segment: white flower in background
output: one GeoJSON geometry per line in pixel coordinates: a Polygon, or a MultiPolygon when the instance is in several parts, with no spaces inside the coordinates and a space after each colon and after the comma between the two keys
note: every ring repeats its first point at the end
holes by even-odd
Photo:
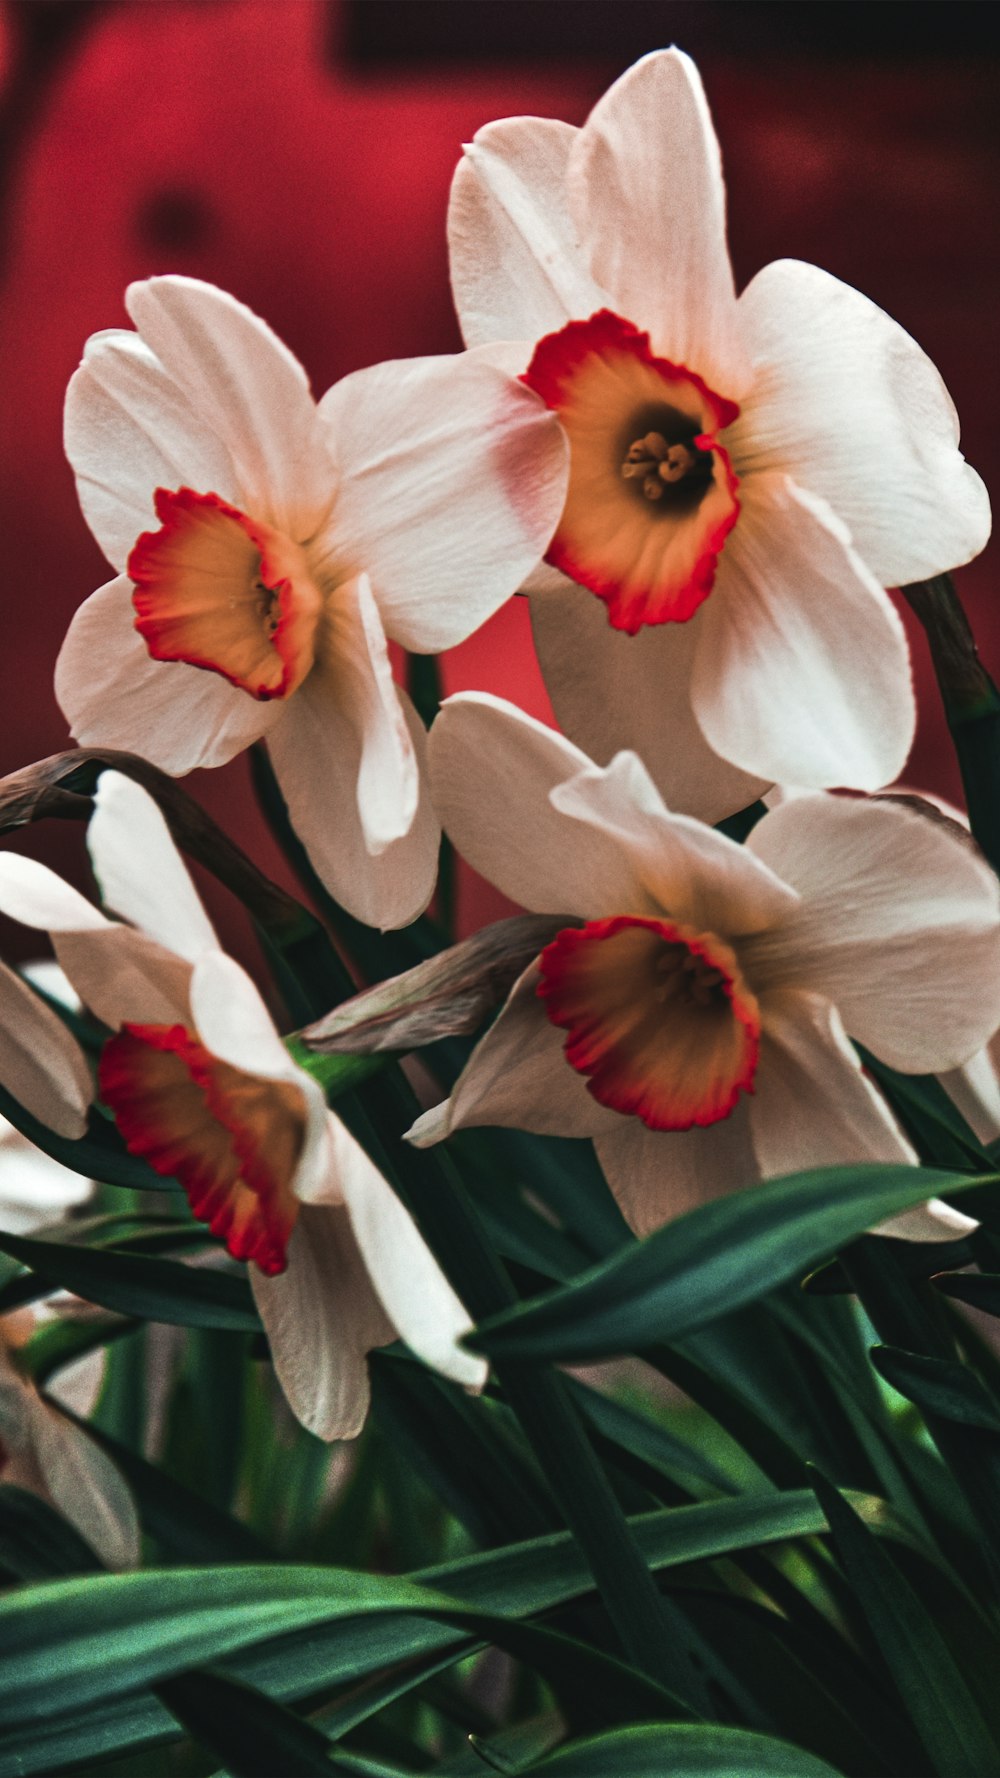
{"type": "MultiPolygon", "coordinates": [[[[16,1078],[35,1106],[35,1114],[67,1136],[82,1135],[91,1096],[89,1071],[81,1051],[56,1015],[33,994],[24,994],[23,979],[78,1011],[80,1004],[59,967],[44,960],[23,966],[18,976],[0,964],[0,1080],[17,1097],[12,1081],[16,1078]],[[30,1058],[34,1081],[25,1072],[25,1062],[30,1058]],[[46,1070],[47,1059],[54,1066],[51,1077],[46,1070]],[[45,1037],[38,1043],[39,1029],[45,1037]]],[[[5,1117],[0,1114],[0,1231],[24,1235],[86,1202],[93,1192],[93,1183],[43,1152],[5,1117]]]]}
{"type": "Polygon", "coordinates": [[[265,735],[294,826],[327,886],[353,914],[377,926],[401,925],[429,901],[436,874],[438,828],[422,783],[423,729],[406,695],[393,681],[386,637],[416,652],[435,652],[461,642],[500,606],[538,562],[561,511],[566,485],[566,446],[554,417],[522,385],[473,356],[425,358],[378,365],[347,376],[315,404],[303,369],[265,324],[228,294],[196,280],[170,276],[133,284],[125,301],[139,332],[114,330],[93,335],[66,397],[65,441],[85,517],[118,576],[86,600],[73,621],[56,666],[56,693],[78,742],[133,750],[175,775],[222,764],[265,735]]]}
{"type": "Polygon", "coordinates": [[[140,1550],[139,1522],[129,1489],[113,1462],[89,1435],[58,1411],[18,1370],[8,1351],[7,1317],[0,1325],[0,1483],[13,1485],[39,1495],[70,1521],[105,1564],[115,1570],[138,1566],[140,1550]]]}
{"type": "Polygon", "coordinates": [[[0,854],[0,911],[50,935],[59,960],[86,1007],[113,1030],[99,1064],[99,1083],[129,1147],[159,1172],[179,1178],[195,1211],[239,1258],[251,1261],[250,1279],[280,1382],[299,1420],[322,1438],[354,1436],[363,1424],[368,1401],[367,1352],[400,1336],[426,1362],[467,1387],[482,1386],[486,1366],[457,1345],[471,1324],[404,1207],[339,1119],[328,1111],[320,1088],[289,1056],[252,981],[232,959],[225,957],[154,800],[128,778],[106,771],[101,777],[87,835],[93,866],[107,904],[134,925],[111,921],[43,865],[12,853],[0,854]]]}
{"type": "Polygon", "coordinates": [[[958,419],[937,371],[912,339],[871,302],[820,269],[791,260],[765,266],[737,300],[727,248],[720,153],[697,70],[675,49],[643,58],[609,89],[580,130],[551,119],[509,117],[479,131],[456,172],[449,222],[454,295],[467,344],[518,372],[558,412],[572,449],[569,494],[542,573],[530,580],[536,647],[561,727],[602,763],[622,747],[637,750],[672,807],[713,822],[749,802],[768,781],[875,789],[899,774],[913,737],[914,705],[904,631],[885,590],[967,562],[989,536],[989,499],[958,450],[958,419]]]}
{"type": "Polygon", "coordinates": [[[592,1138],[603,1169],[633,1229],[643,1234],[689,1207],[765,1177],[856,1160],[913,1161],[914,1155],[857,1063],[848,1034],[895,1068],[918,1073],[964,1063],[1000,1025],[1000,889],[992,872],[964,837],[899,803],[814,794],[788,801],[757,823],[744,846],[666,808],[640,760],[628,753],[599,769],[566,740],[496,698],[466,693],[446,702],[431,734],[431,780],[445,830],[474,868],[529,911],[565,914],[571,921],[518,982],[494,1025],[477,1046],[449,1100],[414,1125],[413,1140],[430,1143],[465,1125],[508,1125],[541,1133],[592,1138]]]}

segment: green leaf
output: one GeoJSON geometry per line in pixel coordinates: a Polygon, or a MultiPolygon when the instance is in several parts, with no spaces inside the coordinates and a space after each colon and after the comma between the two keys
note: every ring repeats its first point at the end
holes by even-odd
{"type": "MultiPolygon", "coordinates": [[[[456,1622],[477,1639],[488,1638],[498,1619],[524,1616],[589,1594],[594,1586],[587,1563],[568,1533],[558,1533],[426,1570],[406,1580],[342,1570],[283,1565],[150,1571],[28,1588],[0,1600],[0,1642],[8,1685],[0,1699],[0,1724],[8,1730],[128,1693],[199,1662],[207,1662],[281,1638],[291,1638],[286,1655],[278,1645],[240,1663],[241,1676],[289,1697],[368,1675],[386,1664],[465,1642],[456,1622]],[[307,1642],[294,1632],[312,1630],[307,1642]]],[[[643,1515],[631,1522],[640,1548],[653,1569],[671,1567],[826,1530],[826,1520],[808,1489],[790,1494],[717,1501],[643,1515]]],[[[881,1500],[860,1498],[858,1505],[880,1530],[905,1536],[881,1500]]]]}
{"type": "Polygon", "coordinates": [[[1000,1771],[1000,1747],[992,1736],[946,1644],[920,1598],[844,1497],[817,1472],[814,1478],[815,1492],[831,1527],[835,1549],[915,1729],[940,1778],[977,1778],[1000,1771]]]}
{"type": "MultiPolygon", "coordinates": [[[[968,1264],[975,1258],[972,1245],[966,1237],[945,1241],[911,1241],[888,1236],[871,1236],[872,1240],[890,1248],[904,1276],[924,1280],[943,1268],[968,1264]]],[[[816,1270],[803,1280],[802,1288],[807,1295],[851,1295],[855,1293],[855,1286],[841,1259],[837,1258],[816,1270]]]]}
{"type": "Polygon", "coordinates": [[[869,1164],[817,1169],[766,1182],[695,1209],[589,1271],[568,1286],[486,1320],[466,1342],[476,1350],[510,1359],[578,1362],[620,1355],[654,1341],[676,1340],[757,1299],[826,1258],[877,1222],[938,1194],[961,1191],[978,1180],[904,1165],[869,1164]]]}
{"type": "Polygon", "coordinates": [[[630,1778],[695,1778],[806,1778],[838,1778],[835,1769],[815,1756],[773,1738],[742,1729],[717,1726],[680,1724],[667,1726],[640,1725],[565,1746],[525,1770],[554,1778],[630,1778]]]}
{"type": "Polygon", "coordinates": [[[209,1670],[180,1675],[159,1687],[160,1696],[188,1733],[218,1758],[222,1758],[234,1778],[326,1778],[331,1773],[330,1744],[324,1734],[283,1705],[243,1682],[209,1670]]]}
{"type": "Polygon", "coordinates": [[[76,1529],[51,1506],[35,1494],[9,1484],[0,1486],[0,1568],[15,1580],[32,1581],[78,1573],[100,1572],[102,1566],[98,1558],[76,1529]]]}
{"type": "Polygon", "coordinates": [[[139,1319],[183,1325],[255,1332],[261,1329],[247,1279],[239,1274],[106,1249],[95,1249],[0,1233],[0,1250],[11,1255],[49,1282],[104,1308],[139,1319]]]}
{"type": "Polygon", "coordinates": [[[902,1395],[922,1410],[965,1425],[983,1428],[995,1433],[1000,1432],[1000,1411],[977,1375],[971,1368],[955,1360],[935,1358],[889,1346],[875,1346],[871,1354],[872,1362],[881,1376],[902,1395]]]}
{"type": "Polygon", "coordinates": [[[990,1315],[1000,1316],[1000,1275],[978,1272],[954,1274],[942,1273],[932,1279],[935,1288],[947,1296],[963,1302],[990,1315]]]}
{"type": "Polygon", "coordinates": [[[145,1161],[129,1152],[114,1123],[95,1107],[90,1110],[86,1135],[75,1140],[59,1136],[24,1109],[5,1088],[0,1087],[0,1113],[40,1149],[61,1164],[89,1179],[114,1186],[163,1192],[183,1189],[178,1182],[157,1174],[145,1161]]]}

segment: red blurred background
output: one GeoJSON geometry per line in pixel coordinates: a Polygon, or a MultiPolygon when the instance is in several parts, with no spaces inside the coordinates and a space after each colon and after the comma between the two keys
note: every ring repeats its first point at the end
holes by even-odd
{"type": "MultiPolygon", "coordinates": [[[[318,392],[347,371],[381,359],[455,349],[459,342],[448,293],[444,222],[448,183],[462,143],[491,117],[524,111],[581,121],[604,87],[642,51],[676,40],[699,59],[722,142],[730,192],[731,243],[740,285],[772,257],[810,259],[866,292],[909,328],[941,368],[962,415],[965,451],[991,484],[998,466],[995,333],[998,163],[996,61],[986,52],[989,8],[948,3],[923,6],[672,4],[664,0],[249,0],[10,0],[0,18],[0,277],[4,423],[0,440],[0,516],[6,561],[1,772],[69,744],[52,691],[52,664],[73,610],[109,573],[81,518],[61,445],[62,394],[89,332],[126,323],[121,294],[131,278],[182,270],[225,286],[264,316],[302,359],[318,392]]],[[[522,601],[516,601],[443,663],[447,687],[493,689],[547,715],[522,601]]],[[[920,634],[912,635],[922,717],[907,782],[957,799],[958,781],[920,634]]],[[[256,822],[245,760],[188,782],[228,829],[277,877],[284,871],[256,822]]],[[[958,577],[988,665],[1000,665],[989,553],[958,577]]],[[[81,832],[51,822],[13,840],[83,882],[81,832]]],[[[465,926],[497,911],[497,900],[465,879],[461,908],[465,926]]],[[[35,953],[38,942],[4,931],[6,955],[35,953]]]]}

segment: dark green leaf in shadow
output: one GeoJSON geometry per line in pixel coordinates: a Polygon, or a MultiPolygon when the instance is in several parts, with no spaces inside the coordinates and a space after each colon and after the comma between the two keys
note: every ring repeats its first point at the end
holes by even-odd
{"type": "Polygon", "coordinates": [[[37,1495],[10,1484],[0,1484],[0,1567],[12,1580],[37,1581],[53,1577],[102,1571],[102,1563],[77,1530],[51,1506],[37,1495]]]}
{"type": "Polygon", "coordinates": [[[0,1233],[0,1251],[6,1252],[45,1278],[51,1287],[65,1289],[104,1308],[139,1319],[248,1332],[260,1331],[260,1324],[246,1277],[233,1272],[185,1265],[179,1262],[105,1249],[95,1249],[0,1233]]]}
{"type": "Polygon", "coordinates": [[[873,1225],[932,1196],[969,1187],[970,1178],[902,1165],[867,1164],[813,1170],[770,1181],[694,1209],[553,1293],[489,1318],[466,1341],[477,1350],[511,1359],[579,1362],[631,1352],[650,1342],[676,1340],[757,1299],[848,1244],[873,1225]]]}
{"type": "Polygon", "coordinates": [[[566,1746],[524,1770],[550,1778],[620,1778],[698,1778],[797,1778],[837,1778],[836,1769],[812,1755],[776,1739],[747,1730],[713,1725],[677,1725],[640,1725],[566,1746]]]}
{"type": "Polygon", "coordinates": [[[896,1390],[920,1409],[967,1426],[980,1427],[994,1434],[1000,1433],[1000,1411],[981,1381],[971,1368],[955,1360],[941,1359],[886,1346],[877,1346],[872,1349],[872,1361],[879,1374],[896,1390]]]}
{"type": "Polygon", "coordinates": [[[831,1527],[834,1547],[913,1725],[940,1778],[980,1778],[1000,1771],[1000,1752],[940,1632],[915,1591],[845,1498],[817,1472],[814,1478],[815,1492],[831,1527]]]}

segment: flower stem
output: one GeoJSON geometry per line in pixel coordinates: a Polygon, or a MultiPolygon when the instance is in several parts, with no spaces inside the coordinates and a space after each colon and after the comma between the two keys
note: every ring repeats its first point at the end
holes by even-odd
{"type": "Polygon", "coordinates": [[[973,632],[950,576],[945,574],[900,589],[926,632],[944,708],[959,764],[972,833],[994,869],[1000,874],[1000,693],[980,660],[973,632]]]}

